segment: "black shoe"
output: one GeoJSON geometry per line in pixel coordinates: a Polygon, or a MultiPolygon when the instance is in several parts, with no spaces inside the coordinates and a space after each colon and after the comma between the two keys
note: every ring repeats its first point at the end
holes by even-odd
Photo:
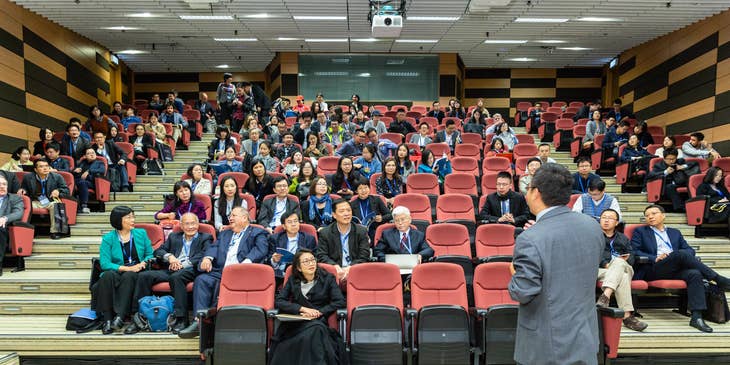
{"type": "Polygon", "coordinates": [[[129,187],[125,186],[124,186],[121,188],[121,192],[130,192],[130,191],[129,187]]]}
{"type": "Polygon", "coordinates": [[[61,234],[56,233],[52,233],[51,232],[50,237],[53,240],[57,240],[63,237],[61,234]]]}
{"type": "Polygon", "coordinates": [[[115,316],[113,320],[111,322],[111,327],[115,330],[120,330],[123,328],[124,324],[123,320],[118,316],[115,316]]]}
{"type": "Polygon", "coordinates": [[[186,339],[191,339],[196,337],[199,336],[199,325],[198,321],[193,321],[193,323],[178,332],[178,336],[181,338],[186,339]]]}
{"type": "Polygon", "coordinates": [[[114,330],[112,327],[112,321],[107,320],[106,322],[105,320],[102,326],[102,334],[105,335],[113,334],[114,330]]]}
{"type": "Polygon", "coordinates": [[[724,291],[730,291],[730,279],[720,275],[718,275],[715,279],[715,281],[720,289],[724,291]]]}
{"type": "Polygon", "coordinates": [[[188,326],[188,324],[185,318],[176,318],[175,322],[171,325],[171,331],[173,334],[177,334],[188,326]]]}
{"type": "Polygon", "coordinates": [[[126,327],[125,331],[124,329],[124,334],[127,335],[135,334],[139,332],[141,330],[140,329],[137,325],[134,320],[126,327]]]}
{"type": "Polygon", "coordinates": [[[714,332],[712,328],[706,324],[702,318],[697,318],[699,319],[691,319],[689,325],[703,332],[710,333],[714,332]]]}

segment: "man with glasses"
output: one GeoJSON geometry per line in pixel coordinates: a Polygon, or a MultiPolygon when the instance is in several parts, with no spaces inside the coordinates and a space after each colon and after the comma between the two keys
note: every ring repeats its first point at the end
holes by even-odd
{"type": "Polygon", "coordinates": [[[591,172],[592,166],[590,158],[586,157],[581,157],[577,162],[578,171],[573,174],[572,194],[583,194],[588,193],[589,187],[592,180],[596,180],[601,178],[599,176],[591,172]]]}
{"type": "MultiPolygon", "coordinates": [[[[175,301],[174,310],[175,321],[171,326],[173,333],[177,333],[188,326],[187,310],[188,312],[188,297],[186,285],[194,280],[198,272],[197,268],[207,249],[213,241],[212,235],[199,231],[199,221],[197,215],[188,212],[182,215],[180,224],[182,232],[172,232],[162,245],[154,251],[154,255],[162,265],[162,269],[145,271],[138,275],[134,299],[136,301],[143,297],[152,295],[152,285],[168,281],[175,301]]],[[[131,325],[126,329],[124,333],[136,333],[140,329],[133,320],[131,325]]]]}
{"type": "Polygon", "coordinates": [[[334,222],[320,231],[320,235],[316,253],[317,261],[323,263],[334,265],[340,280],[345,280],[352,265],[368,262],[370,257],[370,246],[366,228],[352,222],[352,210],[349,202],[343,199],[335,199],[332,204],[334,222]]]}
{"type": "MultiPolygon", "coordinates": [[[[216,241],[208,247],[198,267],[200,274],[196,277],[193,292],[193,313],[216,306],[218,293],[222,272],[225,266],[243,263],[264,263],[269,251],[268,242],[268,233],[264,230],[250,225],[248,210],[239,206],[232,209],[229,218],[231,228],[220,233],[216,241]]],[[[197,320],[178,334],[182,338],[193,338],[199,334],[199,326],[197,320]]]]}
{"type": "Polygon", "coordinates": [[[301,231],[300,228],[299,215],[298,211],[290,210],[280,216],[280,224],[284,227],[284,231],[272,235],[269,240],[270,256],[269,262],[274,269],[277,281],[283,281],[284,274],[287,266],[292,263],[293,256],[302,248],[314,251],[316,247],[316,242],[315,237],[301,231]]]}
{"type": "Polygon", "coordinates": [[[617,213],[619,221],[621,221],[621,212],[618,200],[610,194],[605,193],[606,184],[601,178],[590,180],[587,193],[581,194],[581,198],[577,199],[572,209],[573,211],[589,215],[590,216],[597,220],[605,210],[610,209],[614,210],[617,213]]]}
{"type": "Polygon", "coordinates": [[[481,208],[479,214],[479,218],[490,223],[510,224],[518,228],[515,233],[521,232],[521,228],[532,218],[528,209],[527,204],[523,195],[512,190],[512,176],[507,172],[498,172],[496,179],[496,192],[489,194],[486,199],[485,203],[481,208]]]}
{"type": "Polygon", "coordinates": [[[648,263],[637,265],[635,279],[648,281],[669,279],[674,280],[682,280],[686,282],[688,307],[691,313],[691,318],[689,325],[703,332],[709,333],[714,330],[703,321],[702,314],[707,308],[704,280],[715,281],[721,290],[730,291],[730,279],[719,274],[705,265],[696,258],[694,249],[686,242],[679,230],[667,227],[664,223],[666,217],[664,208],[658,205],[651,205],[644,209],[644,216],[648,226],[642,226],[635,229],[632,236],[631,242],[635,255],[648,257],[648,263]]]}
{"type": "Polygon", "coordinates": [[[628,328],[637,331],[644,331],[648,325],[638,319],[633,315],[634,309],[631,294],[631,282],[634,272],[632,265],[634,261],[633,250],[627,237],[623,233],[615,231],[620,217],[618,212],[610,208],[603,211],[600,216],[599,223],[605,237],[605,245],[599,266],[597,279],[602,282],[602,293],[595,304],[600,307],[608,307],[611,296],[615,294],[618,307],[624,310],[623,324],[628,328]]]}
{"type": "Polygon", "coordinates": [[[385,254],[418,254],[421,262],[426,261],[434,255],[434,251],[425,240],[425,234],[410,226],[412,220],[409,209],[404,206],[398,206],[393,209],[393,220],[395,227],[384,231],[374,250],[374,256],[378,258],[378,261],[385,262],[385,254]]]}
{"type": "Polygon", "coordinates": [[[280,225],[280,219],[285,212],[292,212],[299,213],[299,205],[297,201],[288,197],[288,191],[289,187],[286,178],[282,177],[278,177],[274,179],[274,189],[275,197],[264,200],[261,205],[257,220],[260,225],[264,226],[269,233],[273,233],[274,229],[280,225]]]}
{"type": "Polygon", "coordinates": [[[31,200],[33,208],[45,208],[49,210],[50,228],[50,239],[60,239],[62,235],[59,230],[53,211],[53,205],[62,199],[71,197],[71,193],[62,176],[58,173],[50,172],[50,167],[48,163],[45,159],[39,159],[34,162],[34,172],[24,176],[20,187],[31,200]]]}

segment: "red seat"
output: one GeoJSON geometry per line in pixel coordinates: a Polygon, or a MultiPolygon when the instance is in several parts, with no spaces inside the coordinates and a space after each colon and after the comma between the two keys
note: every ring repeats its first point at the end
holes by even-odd
{"type": "MultiPolygon", "coordinates": [[[[648,290],[649,285],[646,281],[642,280],[632,280],[630,285],[631,287],[632,292],[639,292],[648,290]]],[[[603,282],[601,281],[597,281],[595,286],[599,289],[603,287],[603,282]]]]}
{"type": "MultiPolygon", "coordinates": [[[[655,179],[647,181],[646,185],[646,189],[647,199],[649,203],[654,203],[658,202],[662,199],[662,195],[664,180],[663,176],[655,179]]],[[[655,164],[663,160],[662,158],[657,157],[650,160],[648,171],[652,171],[655,164]]],[[[677,188],[677,192],[681,192],[684,190],[686,193],[686,188],[677,188]]]]}
{"type": "Polygon", "coordinates": [[[567,206],[572,209],[572,208],[577,200],[580,198],[582,194],[572,194],[568,203],[567,206]]]}
{"type": "Polygon", "coordinates": [[[461,135],[462,143],[467,144],[473,144],[478,146],[482,144],[482,137],[480,134],[476,133],[462,133],[461,135]]]}
{"type": "Polygon", "coordinates": [[[413,269],[411,284],[412,296],[412,309],[419,310],[427,306],[448,304],[462,307],[465,312],[469,307],[467,301],[466,284],[463,271],[460,266],[449,263],[430,263],[426,264],[418,265],[413,269]]]}
{"type": "Polygon", "coordinates": [[[136,184],[137,178],[137,166],[134,162],[134,147],[131,143],[125,142],[116,142],[115,144],[120,147],[127,156],[128,161],[125,165],[128,175],[128,181],[132,184],[136,184]]]}
{"type": "Polygon", "coordinates": [[[452,223],[438,223],[440,224],[429,225],[426,231],[425,237],[426,241],[434,251],[434,257],[443,256],[458,256],[471,257],[471,252],[468,231],[463,225],[452,223]]]}
{"type": "MultiPolygon", "coordinates": [[[[209,180],[211,188],[213,185],[213,178],[211,174],[209,173],[204,173],[203,175],[203,179],[209,180]]],[[[180,180],[183,180],[192,179],[192,177],[188,175],[186,174],[188,173],[183,173],[180,178],[180,180]]],[[[221,176],[219,176],[219,181],[221,178],[221,176]]]]}
{"type": "Polygon", "coordinates": [[[245,188],[246,183],[250,177],[247,173],[241,172],[226,172],[218,176],[218,181],[220,182],[227,176],[232,176],[236,182],[239,188],[239,190],[243,190],[244,186],[245,188]]]}
{"type": "Polygon", "coordinates": [[[165,239],[163,230],[160,226],[156,224],[146,223],[135,223],[135,228],[139,228],[145,230],[149,239],[150,239],[153,250],[155,250],[163,244],[165,239]]]}
{"type": "Polygon", "coordinates": [[[398,112],[400,110],[408,111],[408,107],[405,105],[395,104],[397,105],[392,105],[390,109],[392,111],[398,112]]]}
{"type": "Polygon", "coordinates": [[[724,173],[726,175],[730,175],[730,157],[723,157],[713,160],[712,165],[713,167],[717,167],[721,169],[724,173]]]}
{"type": "Polygon", "coordinates": [[[570,145],[571,157],[577,157],[582,147],[582,139],[586,133],[586,126],[579,124],[573,127],[573,140],[570,145]]]}
{"type": "Polygon", "coordinates": [[[477,326],[481,333],[479,345],[483,355],[490,363],[499,364],[513,362],[517,321],[518,303],[511,298],[507,288],[512,276],[509,262],[489,262],[477,266],[474,273],[473,287],[475,310],[478,319],[477,326]]]}
{"type": "Polygon", "coordinates": [[[560,114],[562,113],[562,109],[561,107],[551,106],[547,108],[546,112],[554,113],[556,114],[560,114]]]}
{"type": "Polygon", "coordinates": [[[474,285],[473,285],[475,304],[476,308],[482,308],[486,309],[494,306],[506,304],[519,304],[510,297],[510,296],[507,288],[512,276],[510,269],[511,262],[489,262],[477,266],[474,275],[474,285]]]}
{"type": "Polygon", "coordinates": [[[21,271],[25,269],[25,265],[24,258],[30,256],[32,253],[34,234],[34,227],[29,224],[32,207],[31,201],[29,197],[25,195],[21,195],[24,208],[22,216],[20,220],[9,224],[7,228],[8,232],[10,253],[7,255],[17,257],[17,264],[13,272],[21,271]]]}
{"type": "Polygon", "coordinates": [[[477,197],[477,188],[476,179],[473,173],[465,173],[455,172],[446,176],[444,182],[444,190],[445,194],[462,194],[477,197]]]}
{"type": "Polygon", "coordinates": [[[499,156],[494,156],[492,157],[488,157],[484,159],[482,163],[483,169],[483,173],[485,174],[489,172],[511,171],[511,164],[510,160],[505,157],[499,156]]]}
{"type": "MultiPolygon", "coordinates": [[[[477,160],[481,159],[480,144],[462,143],[456,145],[455,148],[454,156],[459,157],[469,157],[477,160]]],[[[452,168],[453,166],[453,159],[452,161],[452,168]]]]}
{"type": "Polygon", "coordinates": [[[432,222],[432,214],[430,202],[428,197],[419,193],[406,193],[395,196],[393,203],[393,207],[402,206],[407,207],[410,211],[412,220],[421,220],[431,224],[432,222]]]}
{"type": "Polygon", "coordinates": [[[567,106],[567,103],[563,101],[554,101],[550,104],[552,108],[553,107],[556,107],[561,108],[567,106]]]}
{"type": "Polygon", "coordinates": [[[421,113],[419,114],[424,115],[427,113],[427,107],[422,105],[412,105],[409,111],[421,113]]]}
{"type": "Polygon", "coordinates": [[[201,201],[203,204],[205,208],[206,216],[206,221],[208,222],[212,222],[212,214],[213,206],[211,196],[207,194],[194,194],[195,201],[196,200],[201,201]]]}
{"type": "Polygon", "coordinates": [[[685,204],[687,220],[687,224],[693,226],[698,226],[704,224],[704,217],[707,210],[707,204],[709,200],[705,196],[697,197],[697,189],[703,181],[704,177],[702,174],[697,174],[689,177],[688,187],[689,199],[685,204]]]}
{"type": "Polygon", "coordinates": [[[538,146],[533,143],[529,144],[524,143],[518,144],[514,146],[512,153],[513,153],[514,159],[518,159],[520,157],[533,157],[537,156],[538,152],[538,146]]]}
{"type": "MultiPolygon", "coordinates": [[[[679,290],[686,289],[686,282],[682,280],[655,280],[653,281],[647,281],[648,288],[653,288],[663,290],[679,290]]],[[[624,229],[624,233],[630,241],[636,228],[640,227],[647,226],[646,224],[627,224],[624,229]]]]}
{"type": "Polygon", "coordinates": [[[516,105],[516,113],[514,117],[514,125],[516,126],[520,126],[521,122],[520,114],[523,112],[527,114],[529,110],[532,106],[532,102],[518,102],[516,105]]]}
{"type": "Polygon", "coordinates": [[[426,173],[416,173],[408,176],[406,184],[406,191],[409,193],[430,194],[434,195],[438,195],[439,193],[438,177],[434,174],[426,173]]]}
{"type": "Polygon", "coordinates": [[[438,196],[436,209],[437,221],[442,222],[451,222],[460,221],[476,223],[475,218],[474,206],[471,198],[469,195],[461,194],[447,194],[449,193],[438,196]]]}
{"type": "MultiPolygon", "coordinates": [[[[313,237],[316,245],[318,242],[318,235],[317,231],[315,227],[309,224],[304,223],[300,223],[300,231],[313,237]]],[[[273,233],[275,234],[283,232],[285,229],[284,225],[280,225],[275,228],[273,233]]]]}
{"type": "Polygon", "coordinates": [[[538,129],[538,135],[541,140],[545,137],[546,129],[546,124],[554,124],[559,117],[562,112],[561,111],[553,112],[548,111],[541,114],[541,123],[538,129]]]}
{"type": "Polygon", "coordinates": [[[446,117],[442,119],[442,125],[446,126],[445,125],[447,121],[452,120],[455,122],[455,126],[459,129],[462,125],[462,120],[456,117],[446,117]]]}
{"type": "Polygon", "coordinates": [[[515,231],[515,227],[508,224],[486,224],[478,227],[476,233],[475,241],[476,251],[476,255],[480,260],[485,262],[498,261],[511,261],[514,249],[515,241],[514,235],[515,231]]]}
{"type": "MultiPolygon", "coordinates": [[[[454,173],[461,173],[473,175],[475,177],[481,176],[480,175],[478,159],[471,157],[454,157],[451,159],[452,171],[454,173]]],[[[448,178],[449,174],[445,177],[448,178]]]]}
{"type": "Polygon", "coordinates": [[[535,157],[523,156],[525,157],[520,157],[515,160],[515,176],[518,178],[526,174],[528,162],[535,157]]]}
{"type": "Polygon", "coordinates": [[[371,108],[374,110],[380,111],[381,115],[385,113],[389,110],[387,106],[383,105],[375,105],[371,108]]]}
{"type": "Polygon", "coordinates": [[[317,175],[323,176],[336,173],[340,157],[336,156],[325,156],[318,159],[317,164],[317,175]]]}
{"type": "Polygon", "coordinates": [[[404,136],[402,134],[398,133],[394,133],[386,132],[387,133],[383,133],[380,135],[380,139],[385,139],[391,141],[396,144],[400,144],[403,143],[404,136]]]}
{"type": "Polygon", "coordinates": [[[74,159],[70,156],[63,155],[59,155],[59,158],[65,159],[68,162],[70,170],[76,169],[75,168],[75,163],[74,159]]]}
{"type": "Polygon", "coordinates": [[[555,133],[553,136],[553,145],[556,150],[562,151],[561,146],[561,141],[566,139],[565,138],[561,138],[562,134],[572,134],[572,130],[574,126],[574,123],[572,119],[567,119],[563,118],[556,120],[555,127],[555,133]]]}
{"type": "Polygon", "coordinates": [[[448,156],[452,153],[451,152],[450,148],[447,143],[443,142],[445,143],[432,143],[425,146],[425,150],[429,150],[433,153],[435,158],[439,158],[444,155],[448,156]]]}
{"type": "Polygon", "coordinates": [[[159,112],[156,110],[148,109],[144,109],[146,110],[141,110],[139,113],[140,118],[145,122],[148,122],[151,114],[155,114],[155,115],[159,116],[159,112]]]}
{"type": "Polygon", "coordinates": [[[569,107],[580,108],[582,108],[584,105],[584,103],[579,101],[573,101],[568,104],[569,107]]]}
{"type": "Polygon", "coordinates": [[[517,140],[517,144],[535,144],[535,140],[533,136],[529,134],[516,134],[515,136],[517,140]]]}

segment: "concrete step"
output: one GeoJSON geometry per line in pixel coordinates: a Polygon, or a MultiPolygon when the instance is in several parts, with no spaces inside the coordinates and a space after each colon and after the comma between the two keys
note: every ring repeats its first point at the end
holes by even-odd
{"type": "Polygon", "coordinates": [[[25,259],[26,270],[34,270],[65,269],[91,269],[91,260],[93,257],[97,257],[97,254],[80,254],[77,253],[73,254],[35,254],[25,259]]]}
{"type": "Polygon", "coordinates": [[[26,270],[21,272],[4,274],[0,279],[0,292],[7,294],[33,293],[48,294],[83,294],[88,292],[90,273],[89,269],[58,269],[56,270],[26,270]]]}
{"type": "MultiPolygon", "coordinates": [[[[87,215],[81,214],[77,215],[77,225],[75,227],[90,224],[109,224],[109,213],[111,210],[111,206],[108,206],[105,213],[97,213],[93,212],[87,215]]],[[[136,223],[153,223],[154,219],[153,215],[157,211],[135,211],[136,223]]],[[[144,199],[149,200],[153,199],[162,200],[162,195],[160,194],[156,194],[144,199]]],[[[140,201],[143,199],[135,199],[140,201]]],[[[144,196],[142,193],[140,196],[144,196]]]]}
{"type": "Polygon", "coordinates": [[[67,315],[81,308],[89,306],[90,294],[35,294],[4,294],[0,299],[0,314],[5,315],[67,315]]]}
{"type": "Polygon", "coordinates": [[[48,238],[35,238],[33,246],[33,255],[40,254],[73,254],[78,255],[89,254],[98,255],[101,239],[100,235],[90,236],[83,236],[74,234],[74,236],[55,240],[48,238]]]}

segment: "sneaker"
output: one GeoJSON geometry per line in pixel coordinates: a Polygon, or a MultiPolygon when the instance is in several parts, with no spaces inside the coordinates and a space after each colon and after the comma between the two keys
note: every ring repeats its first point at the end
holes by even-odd
{"type": "Polygon", "coordinates": [[[609,306],[610,298],[605,295],[606,294],[601,294],[596,303],[596,306],[599,307],[605,308],[609,306]]]}
{"type": "Polygon", "coordinates": [[[624,319],[623,320],[623,325],[632,330],[640,332],[645,330],[648,326],[646,323],[639,320],[638,320],[635,316],[631,315],[630,316],[624,319]]]}
{"type": "Polygon", "coordinates": [[[89,208],[88,207],[84,207],[81,209],[81,213],[84,214],[90,214],[91,212],[89,208]]]}

